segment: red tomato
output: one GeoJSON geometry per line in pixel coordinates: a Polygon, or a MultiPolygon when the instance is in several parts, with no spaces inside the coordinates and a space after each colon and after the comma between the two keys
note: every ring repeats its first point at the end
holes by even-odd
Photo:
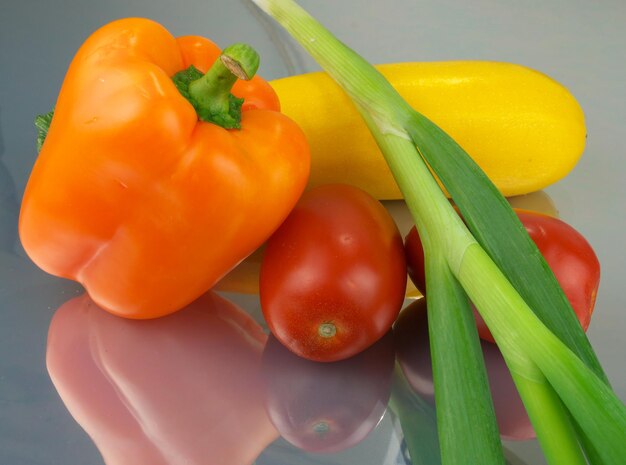
{"type": "Polygon", "coordinates": [[[404,300],[407,276],[402,238],[394,222],[381,203],[360,189],[345,185],[324,185],[306,192],[287,219],[268,241],[260,271],[260,297],[263,313],[270,329],[278,340],[297,355],[314,361],[334,361],[344,359],[361,352],[383,336],[390,328],[398,314],[404,300]]]}
{"type": "MultiPolygon", "coordinates": [[[[515,210],[522,223],[542,254],[557,279],[576,314],[582,328],[586,331],[590,323],[600,279],[600,264],[592,248],[583,236],[568,224],[556,218],[529,211],[515,210]]],[[[409,274],[417,288],[425,294],[424,260],[422,247],[417,230],[413,227],[405,239],[405,245],[409,274]]],[[[480,337],[494,343],[493,337],[478,312],[474,310],[480,337]]]]}

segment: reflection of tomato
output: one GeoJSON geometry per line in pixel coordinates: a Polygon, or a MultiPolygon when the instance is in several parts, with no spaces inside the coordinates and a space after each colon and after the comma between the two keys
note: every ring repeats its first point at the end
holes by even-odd
{"type": "MultiPolygon", "coordinates": [[[[419,299],[403,310],[394,327],[394,332],[398,361],[411,387],[426,400],[434,403],[434,395],[433,376],[431,364],[426,305],[426,299],[419,299]]],[[[534,431],[507,367],[501,354],[496,345],[483,341],[481,344],[497,421],[501,436],[506,439],[513,440],[525,440],[535,437],[534,431]]]]}
{"type": "MultiPolygon", "coordinates": [[[[600,279],[600,264],[593,250],[584,237],[568,224],[556,218],[533,212],[516,210],[518,216],[531,238],[536,244],[557,279],[577,316],[584,330],[588,328],[593,310],[600,279]]],[[[417,232],[414,227],[406,237],[405,243],[409,274],[417,287],[425,294],[424,260],[422,246],[417,232]]],[[[476,317],[479,333],[482,339],[493,342],[493,337],[478,312],[474,311],[476,317]]]]}
{"type": "Polygon", "coordinates": [[[208,293],[177,313],[154,320],[140,321],[120,318],[103,311],[86,295],[68,301],[55,314],[50,326],[47,353],[47,366],[53,382],[70,413],[94,441],[108,465],[158,465],[210,463],[248,465],[278,436],[266,413],[261,386],[261,356],[267,337],[257,323],[238,307],[213,293],[208,293]]]}
{"type": "Polygon", "coordinates": [[[269,417],[280,434],[290,443],[303,450],[321,453],[337,452],[353,446],[364,439],[376,426],[384,414],[390,396],[391,378],[395,360],[392,335],[389,333],[375,344],[353,357],[340,361],[324,363],[307,360],[292,353],[273,337],[268,340],[263,357],[263,373],[266,385],[266,405],[269,417]]]}
{"type": "Polygon", "coordinates": [[[430,351],[425,298],[420,298],[403,309],[394,325],[393,331],[397,358],[408,382],[415,391],[424,399],[430,402],[434,402],[434,390],[430,351]]]}
{"type": "Polygon", "coordinates": [[[363,350],[380,338],[389,330],[403,303],[406,286],[406,268],[402,239],[394,222],[381,203],[359,189],[344,185],[325,185],[306,192],[288,218],[267,243],[260,275],[260,295],[263,312],[269,327],[278,340],[295,353],[310,360],[329,361],[344,359],[363,350]]]}

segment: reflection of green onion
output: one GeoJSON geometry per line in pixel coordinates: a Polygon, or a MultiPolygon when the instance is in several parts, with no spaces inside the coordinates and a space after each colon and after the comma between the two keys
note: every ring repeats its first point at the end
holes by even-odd
{"type": "Polygon", "coordinates": [[[399,420],[411,460],[412,465],[441,465],[441,460],[434,407],[412,390],[404,376],[400,367],[396,365],[394,372],[391,397],[389,404],[390,409],[399,420]]]}
{"type": "MultiPolygon", "coordinates": [[[[399,422],[412,465],[438,465],[442,464],[440,451],[435,408],[411,388],[400,366],[396,365],[394,372],[391,396],[389,403],[390,410],[399,422]]],[[[514,455],[510,450],[504,449],[505,463],[509,465],[526,465],[523,461],[514,455]]]]}
{"type": "Polygon", "coordinates": [[[487,388],[484,364],[477,361],[479,344],[470,317],[465,292],[474,301],[499,345],[520,391],[549,463],[570,464],[586,463],[577,440],[584,444],[592,464],[619,464],[626,455],[626,408],[609,387],[598,361],[568,302],[550,270],[506,201],[460,146],[434,124],[410,108],[382,76],[360,56],[343,44],[291,0],[252,0],[282,25],[321,65],[343,88],[353,100],[380,147],[413,215],[424,246],[429,297],[434,372],[443,464],[504,463],[501,445],[494,428],[495,422],[487,388]],[[469,228],[462,223],[428,169],[430,165],[458,206],[469,228]]]}

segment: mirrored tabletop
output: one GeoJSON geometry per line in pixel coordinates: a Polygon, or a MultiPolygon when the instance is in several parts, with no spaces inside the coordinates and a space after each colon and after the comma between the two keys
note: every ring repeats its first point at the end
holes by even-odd
{"type": "MultiPolygon", "coordinates": [[[[159,22],[175,36],[204,35],[222,47],[235,42],[252,43],[262,57],[258,74],[269,80],[320,70],[319,65],[283,30],[249,1],[208,0],[109,2],[89,0],[7,0],[0,15],[0,399],[0,463],[10,465],[157,465],[161,464],[364,465],[438,464],[440,459],[428,334],[423,320],[422,300],[409,281],[403,310],[392,332],[352,359],[329,364],[309,362],[287,351],[271,334],[262,313],[258,291],[260,253],[250,255],[210,291],[177,313],[148,321],[120,318],[100,309],[79,283],[47,274],[35,265],[24,251],[18,232],[18,220],[23,194],[37,156],[35,116],[52,110],[68,67],[79,46],[99,27],[118,18],[143,17],[159,22]]],[[[374,64],[474,60],[515,63],[540,71],[567,87],[583,109],[587,130],[586,148],[579,162],[565,178],[537,192],[508,198],[514,206],[557,216],[580,232],[593,247],[601,265],[601,280],[588,336],[619,398],[626,401],[626,318],[624,288],[626,201],[624,142],[626,118],[626,59],[626,3],[621,0],[526,2],[483,0],[390,0],[386,2],[303,0],[299,2],[344,42],[374,64]]],[[[482,342],[507,463],[540,465],[546,462],[497,346],[482,342]]],[[[384,204],[404,237],[414,224],[403,200],[384,200],[384,204]]]]}

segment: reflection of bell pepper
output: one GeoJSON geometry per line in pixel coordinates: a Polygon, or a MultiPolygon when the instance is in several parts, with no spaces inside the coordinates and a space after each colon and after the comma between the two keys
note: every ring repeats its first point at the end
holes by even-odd
{"type": "Polygon", "coordinates": [[[71,414],[93,440],[108,465],[232,464],[241,465],[251,464],[278,435],[266,415],[261,385],[261,359],[266,337],[259,325],[239,308],[210,291],[176,314],[149,321],[136,321],[115,317],[100,310],[86,294],[66,302],[55,314],[50,327],[47,354],[47,366],[55,386],[71,414]]]}
{"type": "MultiPolygon", "coordinates": [[[[93,34],[79,50],[66,75],[48,132],[25,192],[20,219],[20,236],[27,253],[45,271],[82,282],[94,300],[109,311],[133,318],[150,318],[176,311],[203,293],[245,257],[255,250],[283,221],[305,187],[309,169],[309,154],[305,139],[298,126],[278,111],[278,100],[268,84],[256,76],[248,81],[237,81],[229,71],[241,72],[229,64],[238,59],[249,77],[256,69],[246,70],[248,55],[217,60],[220,50],[210,41],[197,37],[174,38],[161,26],[146,19],[125,19],[110,23],[93,34]],[[190,65],[207,74],[179,91],[171,78],[190,65]],[[234,82],[233,94],[244,99],[238,122],[238,100],[228,95],[234,82]]],[[[192,81],[203,73],[197,72],[185,78],[192,81]]]]}

